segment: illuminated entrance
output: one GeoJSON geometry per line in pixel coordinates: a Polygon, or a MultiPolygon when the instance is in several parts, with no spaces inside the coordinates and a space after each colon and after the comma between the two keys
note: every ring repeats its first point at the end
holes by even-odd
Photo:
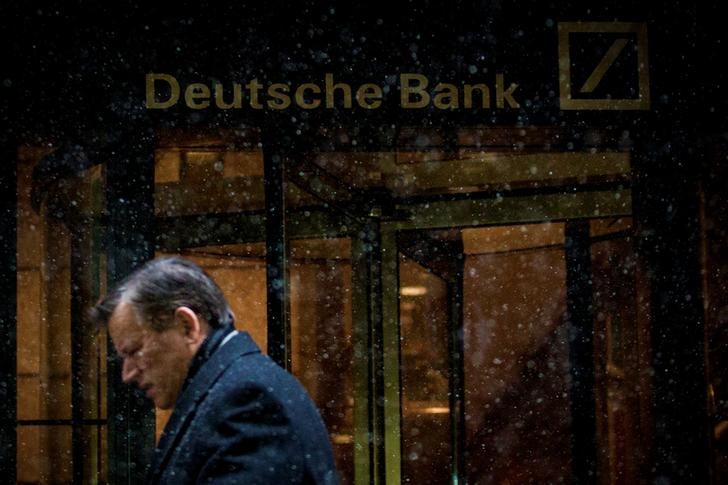
{"type": "MultiPolygon", "coordinates": [[[[632,1],[558,6],[548,2],[427,2],[385,5],[306,2],[296,7],[237,2],[216,9],[201,1],[176,7],[107,4],[44,8],[11,1],[5,16],[10,59],[0,104],[3,117],[0,219],[0,287],[5,297],[0,305],[0,465],[7,482],[139,484],[164,417],[122,383],[105,338],[83,318],[86,310],[107,287],[156,254],[180,254],[196,260],[221,281],[243,327],[279,362],[300,378],[322,411],[345,483],[518,483],[568,481],[583,483],[728,483],[728,407],[726,298],[726,124],[723,70],[696,77],[697,54],[708,50],[720,59],[721,15],[699,29],[694,1],[670,10],[632,1]],[[146,106],[145,75],[165,72],[179,83],[178,103],[165,109],[146,106]]],[[[163,103],[173,91],[162,79],[157,97],[163,103]]]]}
{"type": "Polygon", "coordinates": [[[39,300],[20,312],[18,394],[19,441],[18,477],[29,483],[46,481],[50,472],[79,480],[132,477],[142,473],[123,450],[150,447],[167,418],[119,383],[113,359],[107,365],[106,340],[83,322],[83,309],[93,302],[124,258],[151,256],[152,245],[131,245],[124,225],[149,221],[157,254],[181,254],[198,262],[220,282],[237,316],[238,324],[302,381],[316,401],[328,427],[344,483],[474,483],[570,480],[596,472],[616,480],[635,476],[646,457],[631,452],[649,416],[650,383],[646,376],[649,324],[640,263],[634,252],[628,153],[606,147],[582,153],[540,151],[545,139],[556,132],[489,128],[459,130],[457,150],[443,151],[437,144],[437,134],[403,130],[398,148],[376,152],[339,151],[287,154],[281,168],[286,190],[276,193],[265,181],[271,174],[264,162],[270,153],[257,147],[257,132],[196,134],[164,132],[154,150],[154,184],[149,206],[120,204],[110,196],[126,189],[132,197],[139,187],[107,166],[96,166],[81,178],[61,180],[42,203],[39,215],[31,207],[31,170],[44,153],[27,150],[19,185],[24,207],[19,228],[20,255],[29,259],[19,273],[19,297],[39,300]],[[277,193],[284,216],[272,227],[271,200],[277,193]],[[423,150],[422,136],[433,141],[423,150]]]}

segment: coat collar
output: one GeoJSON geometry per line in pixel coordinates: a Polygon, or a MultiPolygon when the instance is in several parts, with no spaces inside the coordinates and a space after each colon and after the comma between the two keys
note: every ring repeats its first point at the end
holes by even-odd
{"type": "Polygon", "coordinates": [[[199,369],[189,382],[179,398],[155,450],[152,466],[149,473],[148,483],[156,483],[161,472],[165,467],[172,450],[179,441],[187,424],[192,418],[199,402],[206,396],[209,390],[225,371],[238,357],[242,355],[261,352],[259,348],[247,332],[240,332],[224,345],[218,348],[199,369]]]}

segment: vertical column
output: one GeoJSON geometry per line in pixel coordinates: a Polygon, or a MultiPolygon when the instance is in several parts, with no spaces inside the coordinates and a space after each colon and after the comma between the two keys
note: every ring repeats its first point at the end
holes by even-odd
{"type": "Polygon", "coordinates": [[[375,471],[375,433],[373,426],[374,387],[373,382],[373,356],[371,351],[373,340],[372,330],[371,295],[372,273],[371,275],[373,244],[371,237],[372,228],[365,223],[352,239],[352,306],[354,361],[353,369],[354,377],[354,461],[355,484],[379,484],[375,471]]]}
{"type": "Polygon", "coordinates": [[[267,130],[263,137],[266,232],[266,266],[267,286],[268,354],[277,363],[287,369],[291,369],[289,306],[288,249],[286,230],[286,217],[284,167],[286,155],[279,141],[269,136],[267,130]]]}
{"type": "Polygon", "coordinates": [[[592,294],[589,225],[588,221],[566,222],[565,232],[566,248],[567,322],[569,333],[571,388],[572,439],[572,463],[574,483],[584,484],[596,482],[596,427],[595,376],[593,342],[592,294]]]}
{"type": "Polygon", "coordinates": [[[399,280],[398,251],[395,228],[384,225],[380,233],[380,247],[381,271],[379,278],[379,292],[372,295],[373,300],[381,299],[381,354],[382,364],[380,374],[382,379],[381,387],[383,395],[384,461],[386,483],[401,483],[401,387],[400,369],[401,365],[399,315],[399,280]]]}
{"type": "Polygon", "coordinates": [[[98,269],[92,259],[99,253],[94,246],[94,229],[88,217],[76,217],[70,223],[71,241],[70,264],[71,293],[70,297],[71,341],[71,365],[72,385],[71,389],[73,478],[74,483],[84,483],[98,478],[95,474],[99,469],[97,445],[93,442],[100,432],[98,425],[101,417],[98,412],[100,391],[97,380],[99,370],[96,366],[97,352],[97,330],[87,321],[86,312],[99,292],[92,291],[98,269]]]}
{"type": "MultiPolygon", "coordinates": [[[[128,274],[154,256],[153,233],[154,211],[153,195],[154,187],[154,166],[153,147],[141,141],[147,134],[139,132],[139,140],[129,140],[127,153],[119,154],[106,164],[106,196],[108,219],[106,247],[107,251],[108,287],[112,287],[128,274]]],[[[154,409],[150,402],[121,381],[121,370],[117,360],[113,358],[114,353],[110,350],[108,364],[109,383],[108,388],[108,414],[109,482],[116,484],[137,484],[143,482],[154,446],[154,409]]]]}
{"type": "Polygon", "coordinates": [[[650,285],[650,296],[654,437],[652,464],[654,480],[677,483],[710,483],[710,431],[708,422],[705,338],[705,318],[702,299],[699,249],[698,208],[698,188],[695,175],[684,160],[693,156],[683,140],[677,140],[670,154],[654,157],[654,146],[644,153],[640,164],[645,176],[636,190],[636,214],[638,218],[639,252],[645,262],[650,285]]]}
{"type": "Polygon", "coordinates": [[[0,275],[0,291],[3,296],[0,308],[0,468],[3,472],[3,479],[10,483],[16,483],[16,467],[17,445],[16,422],[17,370],[16,356],[17,344],[16,340],[17,264],[16,254],[17,246],[16,148],[13,140],[4,135],[0,142],[5,165],[0,172],[0,190],[5,195],[0,203],[0,267],[3,271],[0,275]]]}
{"type": "Polygon", "coordinates": [[[88,262],[84,262],[84,254],[88,256],[86,240],[83,228],[76,224],[72,224],[71,231],[71,256],[70,272],[72,293],[71,291],[71,365],[72,385],[71,389],[73,478],[74,483],[83,483],[85,454],[90,439],[84,432],[83,424],[84,412],[84,385],[83,372],[87,367],[86,354],[88,346],[86,340],[88,338],[83,327],[83,310],[89,302],[84,299],[85,294],[87,299],[89,294],[87,285],[90,280],[89,275],[85,274],[84,268],[89,268],[88,262]]]}
{"type": "MultiPolygon", "coordinates": [[[[650,44],[660,48],[650,50],[650,64],[652,107],[648,117],[633,122],[632,126],[640,127],[635,136],[634,163],[636,177],[634,194],[639,250],[646,264],[650,287],[650,300],[653,386],[654,448],[651,479],[656,483],[710,483],[710,428],[708,423],[705,338],[705,315],[703,306],[699,220],[699,180],[706,156],[705,133],[713,129],[722,134],[722,129],[710,124],[713,114],[724,120],[725,112],[719,109],[725,97],[710,87],[722,85],[714,76],[709,83],[697,88],[694,74],[704,51],[710,46],[712,57],[719,58],[715,50],[719,43],[700,43],[702,34],[709,26],[698,21],[698,4],[679,0],[669,12],[659,8],[650,10],[650,44]],[[675,58],[681,59],[681,69],[675,70],[675,58]]],[[[711,76],[719,73],[720,69],[712,69],[711,76]]]]}
{"type": "MultiPolygon", "coordinates": [[[[383,287],[384,269],[383,245],[393,241],[382,241],[380,221],[374,218],[366,220],[354,239],[352,249],[353,267],[352,282],[354,289],[353,301],[355,369],[355,483],[381,485],[387,483],[399,483],[398,479],[393,481],[392,464],[399,470],[399,453],[390,456],[391,448],[388,444],[394,443],[399,449],[399,399],[395,400],[396,409],[387,403],[392,391],[399,393],[398,366],[391,386],[385,389],[385,384],[391,376],[384,362],[385,352],[383,322],[386,307],[391,307],[384,295],[383,287]],[[396,416],[396,423],[390,423],[392,416],[396,416]],[[397,425],[391,429],[390,424],[397,425]],[[391,434],[392,429],[397,433],[391,434]]],[[[390,270],[387,281],[396,276],[396,260],[393,274],[390,270]]],[[[391,288],[396,297],[396,278],[391,288]]],[[[398,343],[397,339],[397,358],[398,362],[398,343]]],[[[395,313],[397,308],[395,300],[395,313]]]]}
{"type": "Polygon", "coordinates": [[[453,485],[464,483],[466,458],[465,453],[465,413],[464,398],[465,394],[464,383],[464,340],[463,317],[463,298],[464,292],[463,285],[464,265],[465,261],[462,242],[456,241],[443,253],[453,255],[453,265],[455,269],[447,283],[448,293],[449,329],[449,383],[451,439],[451,469],[453,485]]]}

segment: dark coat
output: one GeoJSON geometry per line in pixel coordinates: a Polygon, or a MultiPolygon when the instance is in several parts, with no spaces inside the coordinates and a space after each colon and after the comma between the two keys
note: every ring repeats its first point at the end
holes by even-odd
{"type": "Polygon", "coordinates": [[[178,485],[197,483],[228,484],[337,484],[338,480],[328,435],[318,412],[305,390],[295,378],[263,354],[247,333],[241,332],[213,353],[192,378],[180,396],[155,452],[148,483],[178,485]]]}

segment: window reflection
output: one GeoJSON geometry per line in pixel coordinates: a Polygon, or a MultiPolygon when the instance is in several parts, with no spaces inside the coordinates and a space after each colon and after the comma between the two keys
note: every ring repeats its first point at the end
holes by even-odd
{"type": "Polygon", "coordinates": [[[308,239],[290,241],[290,294],[292,371],[312,396],[322,416],[330,435],[336,461],[343,483],[353,483],[354,466],[353,413],[354,409],[351,279],[351,245],[349,239],[308,239]]]}
{"type": "MultiPolygon", "coordinates": [[[[544,223],[464,229],[459,232],[465,257],[463,270],[464,424],[459,424],[449,400],[456,354],[448,350],[448,328],[457,328],[456,313],[448,315],[449,284],[447,271],[440,277],[427,267],[444,271],[441,262],[400,258],[399,302],[401,353],[403,480],[414,483],[449,481],[458,450],[452,446],[459,433],[465,433],[465,478],[471,483],[549,483],[573,480],[573,440],[577,433],[591,435],[597,444],[598,474],[605,483],[630,483],[638,481],[650,448],[649,320],[646,287],[632,244],[632,227],[630,218],[592,219],[587,242],[591,255],[591,305],[596,406],[594,430],[575,429],[572,420],[572,377],[574,373],[566,299],[567,291],[566,268],[569,264],[564,223],[544,223]]],[[[427,233],[435,246],[455,237],[453,231],[427,233]]]]}
{"type": "Polygon", "coordinates": [[[409,258],[400,256],[400,327],[401,347],[403,483],[448,483],[450,472],[451,438],[449,397],[448,342],[448,318],[447,287],[443,280],[409,258]]]}
{"type": "Polygon", "coordinates": [[[105,444],[104,440],[106,412],[105,334],[88,325],[83,317],[82,308],[97,297],[100,282],[106,277],[97,246],[95,218],[98,213],[98,188],[103,169],[98,165],[74,178],[57,180],[36,196],[40,196],[39,205],[31,203],[34,167],[49,150],[22,146],[18,152],[17,302],[17,478],[19,483],[71,483],[78,475],[101,482],[106,481],[105,444]]]}
{"type": "Polygon", "coordinates": [[[629,483],[639,478],[640,468],[647,460],[651,447],[651,438],[649,420],[650,399],[649,356],[649,315],[647,309],[648,300],[640,268],[632,247],[632,226],[630,218],[591,220],[591,250],[594,314],[595,356],[599,364],[596,369],[597,438],[601,444],[600,473],[612,483],[629,483]]]}
{"type": "Polygon", "coordinates": [[[466,445],[468,483],[549,483],[569,481],[571,476],[569,377],[569,350],[564,318],[566,299],[565,266],[563,247],[563,224],[538,224],[465,230],[463,236],[466,255],[464,277],[464,314],[466,445]]]}

